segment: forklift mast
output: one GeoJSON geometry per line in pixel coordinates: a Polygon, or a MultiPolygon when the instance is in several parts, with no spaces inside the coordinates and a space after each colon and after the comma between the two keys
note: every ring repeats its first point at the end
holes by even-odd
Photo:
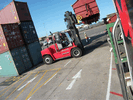
{"type": "Polygon", "coordinates": [[[71,13],[73,12],[66,11],[64,17],[65,15],[64,21],[65,21],[67,25],[67,29],[70,30],[71,33],[71,37],[75,44],[76,45],[80,48],[83,49],[84,47],[81,41],[81,39],[79,35],[79,32],[75,25],[75,24],[79,23],[78,22],[75,15],[73,14],[71,13]]]}

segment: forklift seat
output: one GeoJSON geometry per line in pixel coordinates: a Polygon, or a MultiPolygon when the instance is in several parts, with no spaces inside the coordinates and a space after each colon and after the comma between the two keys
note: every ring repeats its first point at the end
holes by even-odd
{"type": "Polygon", "coordinates": [[[59,50],[63,49],[63,47],[61,43],[57,43],[58,48],[59,50]]]}

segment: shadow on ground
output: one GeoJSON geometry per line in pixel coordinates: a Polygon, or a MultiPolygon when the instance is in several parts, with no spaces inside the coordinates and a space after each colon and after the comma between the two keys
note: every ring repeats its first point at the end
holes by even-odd
{"type": "Polygon", "coordinates": [[[82,44],[83,43],[85,49],[84,50],[84,55],[85,55],[91,52],[97,48],[100,47],[108,46],[107,39],[107,33],[105,33],[95,36],[90,37],[90,39],[88,43],[87,43],[85,39],[82,40],[82,44]]]}

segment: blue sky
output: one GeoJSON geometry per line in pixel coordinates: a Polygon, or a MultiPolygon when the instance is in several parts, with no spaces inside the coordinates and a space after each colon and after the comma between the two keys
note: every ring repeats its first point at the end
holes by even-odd
{"type": "MultiPolygon", "coordinates": [[[[37,33],[39,37],[44,36],[46,36],[46,33],[49,34],[49,31],[53,32],[65,30],[66,28],[64,21],[64,15],[65,11],[72,11],[74,13],[72,8],[71,5],[77,0],[16,0],[18,1],[27,2],[28,4],[29,9],[34,23],[36,28],[37,33]]],[[[100,19],[106,17],[107,14],[114,13],[115,11],[114,6],[112,0],[96,0],[97,3],[100,11],[100,19]]],[[[0,10],[13,1],[11,0],[0,0],[0,10]]]]}

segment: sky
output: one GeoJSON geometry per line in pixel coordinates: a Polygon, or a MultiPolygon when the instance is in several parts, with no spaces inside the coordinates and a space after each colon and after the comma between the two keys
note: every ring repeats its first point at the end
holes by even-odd
{"type": "MultiPolygon", "coordinates": [[[[72,11],[74,14],[74,12],[71,6],[73,4],[77,1],[75,0],[17,0],[15,1],[27,2],[32,18],[33,21],[38,35],[38,37],[40,37],[44,36],[49,35],[49,31],[54,32],[61,31],[66,29],[66,26],[64,20],[64,15],[66,11],[72,11]]],[[[107,15],[115,12],[114,6],[112,0],[96,0],[98,6],[100,11],[100,19],[104,18],[107,15]]],[[[0,0],[0,10],[2,9],[11,2],[13,1],[11,0],[0,0]]]]}

